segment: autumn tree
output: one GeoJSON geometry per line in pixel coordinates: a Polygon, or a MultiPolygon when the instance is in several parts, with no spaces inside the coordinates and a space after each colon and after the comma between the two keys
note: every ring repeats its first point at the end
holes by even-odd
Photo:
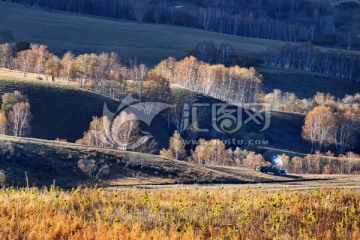
{"type": "Polygon", "coordinates": [[[176,130],[173,135],[170,139],[169,144],[169,150],[171,150],[176,160],[183,159],[184,159],[186,155],[186,151],[185,148],[186,144],[184,140],[183,140],[180,135],[176,130]]]}
{"type": "Polygon", "coordinates": [[[17,103],[13,105],[8,115],[9,127],[10,134],[16,137],[20,137],[24,136],[30,132],[30,119],[31,121],[30,104],[27,102],[20,102],[22,103],[17,103]]]}
{"type": "Polygon", "coordinates": [[[46,70],[45,73],[46,74],[51,76],[52,81],[55,81],[55,77],[57,77],[59,76],[60,64],[60,60],[57,56],[53,54],[49,54],[49,56],[46,62],[45,63],[46,70]]]}
{"type": "Polygon", "coordinates": [[[26,49],[18,53],[17,57],[15,60],[15,66],[16,68],[24,73],[24,77],[26,77],[27,73],[27,72],[31,72],[36,73],[37,76],[41,75],[39,74],[44,74],[45,70],[45,64],[47,60],[49,57],[49,53],[47,50],[47,46],[44,45],[30,44],[30,49],[26,49]]]}
{"type": "Polygon", "coordinates": [[[96,69],[97,54],[84,54],[84,55],[80,55],[75,59],[75,63],[77,76],[76,76],[78,80],[80,89],[81,88],[85,88],[87,86],[88,82],[95,78],[94,77],[94,76],[96,69]]]}
{"type": "Polygon", "coordinates": [[[232,159],[233,164],[237,166],[243,166],[243,162],[246,157],[249,153],[249,151],[245,149],[244,150],[239,148],[240,147],[236,147],[235,150],[229,149],[226,152],[227,156],[231,159],[232,159]]]}
{"type": "Polygon", "coordinates": [[[323,147],[334,142],[333,134],[335,126],[336,121],[333,113],[331,108],[326,106],[320,106],[316,107],[306,115],[305,122],[303,127],[302,134],[303,138],[311,141],[312,145],[311,151],[312,153],[316,151],[321,151],[323,147]]]}
{"type": "Polygon", "coordinates": [[[4,114],[8,114],[13,106],[18,103],[24,102],[28,102],[29,101],[27,96],[23,94],[18,91],[14,91],[13,93],[6,93],[2,95],[2,110],[6,113],[4,114]]]}
{"type": "Polygon", "coordinates": [[[163,77],[164,78],[169,81],[173,81],[174,75],[176,71],[175,69],[177,64],[177,60],[175,58],[171,57],[170,57],[165,60],[161,61],[156,67],[151,70],[151,72],[152,72],[163,77]]]}
{"type": "Polygon", "coordinates": [[[10,134],[17,137],[21,137],[24,136],[30,132],[30,121],[32,117],[30,110],[30,105],[27,96],[22,94],[16,90],[14,93],[5,93],[2,97],[2,108],[0,116],[0,133],[3,134],[9,133],[10,134]]]}
{"type": "Polygon", "coordinates": [[[33,59],[33,52],[30,50],[25,50],[20,52],[19,52],[16,59],[15,60],[15,65],[17,69],[23,72],[24,77],[26,77],[28,72],[32,70],[31,68],[33,59]]]}
{"type": "Polygon", "coordinates": [[[66,83],[69,84],[69,81],[75,78],[75,69],[74,56],[70,51],[65,53],[60,62],[60,75],[64,80],[65,78],[66,83]]]}
{"type": "Polygon", "coordinates": [[[161,156],[166,158],[173,159],[175,158],[174,155],[173,151],[170,149],[166,149],[164,148],[160,150],[160,154],[161,156]]]}
{"type": "Polygon", "coordinates": [[[359,111],[349,106],[339,106],[338,110],[335,114],[336,124],[335,123],[334,136],[335,143],[338,153],[344,154],[346,150],[351,149],[356,142],[356,136],[357,132],[360,128],[360,122],[359,118],[360,116],[359,111]]]}
{"type": "Polygon", "coordinates": [[[83,138],[77,140],[76,143],[79,144],[91,146],[108,147],[112,147],[111,144],[107,138],[104,127],[105,126],[104,122],[104,118],[100,118],[94,117],[90,124],[89,130],[87,131],[83,134],[83,138]]]}
{"type": "Polygon", "coordinates": [[[94,77],[92,85],[92,90],[95,92],[99,93],[103,92],[104,84],[105,86],[105,81],[107,77],[111,67],[111,63],[109,59],[109,54],[104,52],[99,55],[98,56],[95,63],[94,76],[94,77]]]}
{"type": "Polygon", "coordinates": [[[169,102],[171,95],[170,82],[166,79],[161,76],[162,75],[158,75],[154,72],[152,71],[147,74],[146,79],[146,80],[143,87],[144,95],[145,96],[147,101],[169,102]]]}
{"type": "Polygon", "coordinates": [[[257,165],[267,163],[261,154],[257,154],[254,152],[249,152],[243,160],[242,162],[242,166],[247,168],[254,169],[257,165]]]}
{"type": "Polygon", "coordinates": [[[5,112],[2,109],[0,112],[0,134],[5,135],[7,132],[7,120],[5,112]]]}
{"type": "Polygon", "coordinates": [[[9,43],[5,43],[0,45],[0,67],[3,68],[11,68],[12,66],[13,54],[13,50],[10,44],[9,43]]]}
{"type": "Polygon", "coordinates": [[[236,104],[253,103],[258,102],[258,95],[262,88],[262,81],[261,77],[254,68],[243,68],[236,66],[227,68],[223,65],[211,65],[198,60],[193,57],[188,57],[180,61],[175,62],[170,59],[162,62],[155,67],[155,71],[160,74],[165,78],[170,79],[171,82],[196,91],[203,94],[231,103],[236,104]]]}
{"type": "Polygon", "coordinates": [[[118,54],[112,53],[111,56],[110,61],[113,62],[112,66],[107,77],[103,90],[104,90],[102,94],[107,96],[118,100],[122,98],[127,95],[128,95],[128,84],[127,80],[128,72],[128,68],[122,65],[117,55],[118,54]]]}
{"type": "Polygon", "coordinates": [[[117,149],[126,151],[127,150],[134,150],[134,148],[132,147],[137,147],[139,146],[132,146],[136,141],[140,139],[140,134],[139,136],[140,130],[139,123],[137,118],[134,114],[130,113],[127,113],[123,111],[114,119],[111,125],[111,137],[112,141],[116,147],[117,149]]]}
{"type": "Polygon", "coordinates": [[[314,95],[313,100],[313,105],[314,107],[319,106],[335,106],[336,104],[335,99],[336,98],[328,93],[327,94],[319,92],[318,92],[314,95]]]}
{"type": "Polygon", "coordinates": [[[306,113],[312,108],[312,104],[315,104],[310,101],[311,100],[305,99],[299,99],[294,93],[286,92],[282,92],[282,91],[278,89],[274,89],[274,91],[270,93],[266,94],[262,97],[263,101],[270,104],[271,110],[276,111],[297,112],[302,113],[306,113]]]}
{"type": "Polygon", "coordinates": [[[43,45],[31,44],[30,46],[32,53],[31,55],[34,59],[30,62],[34,62],[34,66],[33,70],[36,74],[38,77],[41,73],[42,75],[45,71],[45,65],[48,58],[52,58],[54,57],[53,53],[50,57],[49,55],[49,52],[47,50],[47,46],[43,45]]]}
{"type": "Polygon", "coordinates": [[[214,140],[207,141],[203,139],[200,139],[198,146],[196,147],[194,152],[192,153],[192,157],[193,161],[199,164],[205,164],[226,165],[227,159],[225,144],[221,141],[217,139],[212,139],[214,140]]]}
{"type": "Polygon", "coordinates": [[[129,70],[129,79],[133,81],[134,81],[134,90],[133,88],[134,94],[136,94],[139,99],[140,103],[142,101],[143,93],[143,88],[144,82],[146,79],[147,72],[150,70],[143,64],[137,65],[134,62],[133,65],[129,70]]]}
{"type": "MultiPolygon", "coordinates": [[[[126,151],[129,150],[135,150],[145,143],[146,138],[141,138],[140,134],[140,129],[138,121],[135,115],[131,113],[127,113],[125,111],[121,112],[111,121],[106,117],[98,118],[95,116],[90,124],[89,130],[85,132],[83,138],[77,140],[76,143],[86,145],[92,146],[107,147],[126,151]]],[[[143,148],[141,150],[145,151],[147,149],[143,148]]],[[[149,147],[148,150],[154,150],[149,147]]]]}

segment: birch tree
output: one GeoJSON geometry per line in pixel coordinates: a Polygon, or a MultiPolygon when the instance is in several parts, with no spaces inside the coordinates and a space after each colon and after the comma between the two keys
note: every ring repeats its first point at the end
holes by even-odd
{"type": "Polygon", "coordinates": [[[346,150],[351,149],[352,145],[356,142],[356,134],[360,127],[359,113],[358,113],[350,107],[345,107],[345,109],[336,113],[335,115],[336,119],[336,122],[334,134],[335,144],[337,149],[339,153],[344,154],[346,150]]]}
{"type": "Polygon", "coordinates": [[[30,132],[30,119],[31,121],[30,104],[27,102],[22,102],[20,103],[16,103],[12,108],[8,116],[9,126],[9,130],[12,135],[16,137],[20,137],[24,136],[30,132]]]}
{"type": "Polygon", "coordinates": [[[0,45],[0,68],[10,68],[12,67],[13,53],[12,49],[9,43],[5,43],[0,45]]]}
{"type": "Polygon", "coordinates": [[[60,74],[63,79],[65,79],[66,83],[69,84],[69,81],[75,77],[75,70],[74,55],[69,51],[65,53],[60,62],[60,68],[61,66],[60,73],[60,74]]]}
{"type": "Polygon", "coordinates": [[[302,135],[304,139],[310,140],[312,145],[311,153],[318,151],[320,152],[324,146],[334,142],[333,135],[334,130],[335,126],[335,118],[333,113],[330,107],[324,106],[318,106],[308,113],[305,119],[305,123],[303,127],[302,135]]]}
{"type": "Polygon", "coordinates": [[[24,50],[19,53],[15,61],[15,65],[18,67],[16,68],[22,71],[25,78],[26,78],[28,72],[30,67],[31,61],[31,57],[32,53],[31,50],[24,50]]]}
{"type": "Polygon", "coordinates": [[[175,159],[177,160],[182,159],[186,156],[186,152],[185,147],[186,146],[185,142],[181,137],[180,135],[176,130],[173,135],[170,139],[169,144],[169,149],[172,150],[175,159]]]}

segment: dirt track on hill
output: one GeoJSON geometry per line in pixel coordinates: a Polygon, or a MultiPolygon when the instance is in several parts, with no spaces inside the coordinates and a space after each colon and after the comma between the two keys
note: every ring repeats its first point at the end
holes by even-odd
{"type": "Polygon", "coordinates": [[[225,188],[233,189],[242,188],[248,188],[253,190],[266,191],[277,191],[286,189],[296,191],[305,191],[322,188],[327,188],[336,189],[340,188],[345,189],[354,189],[360,192],[360,176],[356,175],[289,175],[288,177],[297,178],[294,180],[286,180],[286,179],[277,181],[246,184],[191,184],[193,185],[185,184],[134,184],[111,186],[105,187],[110,190],[116,189],[129,188],[151,189],[152,190],[168,188],[178,188],[191,189],[197,187],[207,189],[220,188],[218,187],[225,188]]]}

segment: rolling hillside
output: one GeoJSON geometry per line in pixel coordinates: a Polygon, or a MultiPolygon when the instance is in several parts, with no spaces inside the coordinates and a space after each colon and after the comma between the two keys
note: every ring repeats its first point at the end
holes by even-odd
{"type": "Polygon", "coordinates": [[[350,175],[299,175],[277,176],[259,173],[246,168],[203,165],[196,165],[181,161],[166,159],[158,156],[83,146],[74,144],[26,138],[17,138],[0,135],[1,156],[0,161],[0,169],[6,172],[7,184],[17,187],[26,187],[25,170],[27,174],[30,187],[35,186],[40,187],[54,185],[68,189],[73,187],[84,186],[95,186],[113,189],[136,187],[150,189],[156,189],[176,186],[180,188],[187,188],[187,184],[198,184],[202,186],[209,185],[209,190],[220,184],[223,188],[232,189],[242,187],[253,188],[257,191],[271,191],[286,188],[296,190],[318,189],[322,187],[333,188],[341,186],[345,188],[359,188],[360,177],[350,175]],[[108,175],[102,176],[98,182],[91,181],[79,167],[77,162],[81,159],[96,159],[98,163],[107,164],[110,170],[108,175]]]}
{"type": "Polygon", "coordinates": [[[262,74],[264,81],[264,91],[268,93],[273,91],[275,89],[279,89],[283,92],[294,92],[296,96],[302,99],[305,98],[311,98],[318,92],[329,93],[337,98],[342,98],[347,95],[353,95],[360,92],[360,86],[358,82],[354,81],[350,81],[345,79],[335,78],[318,74],[306,72],[298,70],[287,69],[271,68],[267,66],[259,66],[261,67],[256,67],[257,71],[262,74]]]}
{"type": "MultiPolygon", "coordinates": [[[[60,12],[52,12],[11,3],[0,1],[0,28],[8,28],[14,32],[15,41],[21,40],[48,45],[50,50],[60,55],[71,49],[75,54],[89,52],[99,53],[103,51],[116,51],[125,63],[130,58],[137,57],[143,62],[150,66],[156,65],[160,61],[170,56],[180,58],[184,57],[187,51],[194,48],[198,42],[210,39],[217,43],[227,42],[231,44],[239,54],[249,54],[255,56],[261,56],[266,46],[275,46],[284,44],[284,42],[260,39],[256,39],[233,36],[189,28],[163,25],[145,24],[104,19],[60,12]]],[[[359,92],[359,83],[331,78],[317,74],[313,74],[306,72],[262,66],[258,71],[265,76],[264,86],[267,93],[276,88],[285,91],[295,92],[300,98],[308,98],[313,96],[317,91],[329,93],[338,97],[343,97],[347,94],[353,94],[359,92]]],[[[322,48],[325,52],[327,48],[322,48]]]]}
{"type": "Polygon", "coordinates": [[[163,25],[147,24],[143,24],[101,19],[97,18],[59,12],[51,12],[10,3],[0,2],[0,27],[11,29],[14,33],[15,40],[21,40],[48,45],[50,50],[60,55],[66,51],[71,50],[77,54],[87,52],[94,52],[99,53],[103,51],[109,52],[113,51],[117,52],[122,59],[126,61],[130,58],[137,57],[143,62],[151,66],[156,64],[169,56],[180,57],[185,56],[186,51],[194,48],[198,42],[210,39],[217,43],[222,42],[230,42],[239,53],[252,53],[261,54],[265,47],[275,45],[281,44],[281,42],[257,39],[251,39],[204,31],[195,29],[163,25]]]}
{"type": "Polygon", "coordinates": [[[30,101],[33,118],[31,122],[32,130],[31,136],[37,138],[53,140],[57,138],[66,139],[72,142],[81,137],[83,132],[87,130],[90,122],[93,116],[102,116],[104,102],[108,102],[110,106],[116,104],[112,101],[99,95],[83,90],[70,87],[63,85],[35,80],[28,79],[22,80],[17,77],[22,74],[10,73],[14,77],[9,77],[9,71],[2,71],[0,75],[0,95],[6,92],[12,92],[16,90],[28,96],[30,101]]]}
{"type": "Polygon", "coordinates": [[[29,185],[34,186],[49,186],[53,184],[54,178],[57,185],[66,188],[87,184],[93,184],[87,176],[78,166],[79,159],[96,159],[97,163],[102,164],[107,164],[110,170],[108,175],[103,177],[98,185],[110,187],[138,185],[140,184],[147,185],[155,184],[158,185],[179,183],[183,184],[202,183],[210,183],[217,184],[222,183],[231,184],[267,182],[285,182],[303,179],[300,177],[283,177],[263,174],[242,168],[234,168],[203,166],[191,164],[186,162],[167,159],[158,156],[90,147],[73,144],[42,140],[23,138],[17,138],[6,136],[0,136],[0,143],[2,151],[0,162],[1,169],[6,171],[7,175],[7,182],[15,186],[26,186],[25,175],[26,170],[29,180],[29,185]]]}
{"type": "MultiPolygon", "coordinates": [[[[31,124],[32,128],[32,132],[30,136],[34,138],[53,140],[57,138],[66,139],[72,142],[82,137],[83,132],[87,130],[93,116],[102,116],[104,102],[108,103],[110,108],[116,110],[118,103],[94,93],[77,88],[60,84],[38,80],[35,80],[34,75],[30,74],[28,79],[23,79],[22,74],[12,71],[4,70],[0,70],[0,94],[17,90],[28,95],[33,116],[31,124]]],[[[270,128],[262,133],[258,133],[260,127],[255,124],[248,124],[243,127],[236,133],[229,135],[210,135],[206,137],[226,139],[236,139],[243,140],[243,147],[249,147],[247,141],[252,140],[267,140],[270,147],[290,150],[302,152],[307,152],[309,148],[307,143],[301,137],[301,128],[304,122],[304,116],[300,114],[273,112],[271,122],[270,128]]],[[[167,147],[169,138],[175,130],[173,126],[169,128],[167,126],[167,119],[159,116],[155,118],[149,130],[156,138],[159,148],[167,147]]],[[[220,103],[215,99],[201,95],[195,94],[198,103],[220,103]]],[[[211,119],[204,119],[203,125],[211,128],[211,119]]],[[[174,87],[172,91],[178,91],[174,87]]],[[[181,90],[187,92],[185,88],[181,90]]]]}

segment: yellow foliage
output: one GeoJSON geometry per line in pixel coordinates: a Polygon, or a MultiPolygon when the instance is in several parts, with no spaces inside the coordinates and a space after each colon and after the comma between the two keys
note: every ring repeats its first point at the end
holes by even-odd
{"type": "Polygon", "coordinates": [[[5,239],[210,239],[335,239],[341,235],[341,239],[358,239],[359,235],[360,193],[353,191],[317,189],[306,192],[294,192],[287,189],[275,192],[238,188],[233,189],[221,187],[210,189],[205,188],[201,189],[197,188],[190,189],[164,189],[153,191],[137,189],[106,191],[99,189],[74,189],[70,191],[64,191],[56,188],[46,189],[16,189],[12,188],[0,190],[0,236],[5,239]]]}

